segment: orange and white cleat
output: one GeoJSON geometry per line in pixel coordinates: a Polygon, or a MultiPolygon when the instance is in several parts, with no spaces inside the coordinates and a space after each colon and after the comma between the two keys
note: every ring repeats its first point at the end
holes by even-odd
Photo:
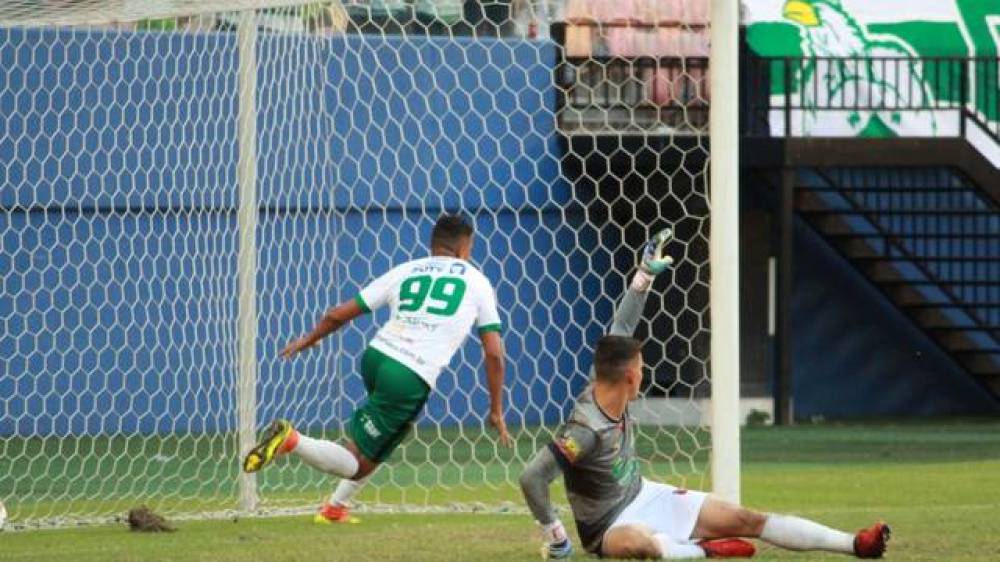
{"type": "Polygon", "coordinates": [[[314,516],[313,521],[317,524],[354,524],[361,523],[359,519],[350,515],[350,511],[347,506],[335,505],[326,502],[314,516]]]}
{"type": "Polygon", "coordinates": [[[706,554],[707,558],[750,558],[755,555],[756,549],[753,543],[742,539],[731,538],[727,539],[702,540],[699,544],[706,554]]]}
{"type": "Polygon", "coordinates": [[[854,541],[854,553],[859,558],[882,558],[886,550],[888,541],[891,537],[891,528],[885,522],[880,522],[868,528],[860,530],[856,535],[854,541]]]}

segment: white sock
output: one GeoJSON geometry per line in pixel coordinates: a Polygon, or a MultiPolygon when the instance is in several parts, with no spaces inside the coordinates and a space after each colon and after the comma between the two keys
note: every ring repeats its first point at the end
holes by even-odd
{"type": "Polygon", "coordinates": [[[654,534],[654,538],[660,545],[662,559],[681,559],[706,558],[706,554],[704,550],[696,544],[684,543],[678,543],[674,541],[665,534],[654,534]]]}
{"type": "Polygon", "coordinates": [[[371,473],[367,476],[357,480],[353,480],[345,478],[341,480],[330,498],[329,503],[333,505],[347,506],[360,489],[364,487],[371,477],[371,473]]]}
{"type": "Polygon", "coordinates": [[[300,434],[298,442],[292,452],[299,456],[308,464],[322,471],[349,479],[357,473],[359,466],[358,461],[351,452],[342,446],[331,441],[316,439],[300,434]]]}
{"type": "Polygon", "coordinates": [[[821,550],[849,554],[853,554],[854,537],[847,533],[830,528],[808,520],[793,516],[769,514],[760,536],[762,540],[785,549],[798,551],[811,550],[821,550]]]}

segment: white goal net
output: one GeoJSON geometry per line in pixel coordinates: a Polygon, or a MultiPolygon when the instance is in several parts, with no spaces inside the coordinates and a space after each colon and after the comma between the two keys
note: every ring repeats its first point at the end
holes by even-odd
{"type": "Polygon", "coordinates": [[[250,507],[259,511],[314,508],[336,483],[292,459],[249,479],[240,476],[239,460],[252,430],[283,416],[310,433],[336,439],[365,393],[356,368],[364,343],[384,317],[363,318],[292,362],[276,356],[285,341],[309,328],[320,314],[396,263],[423,255],[430,228],[439,213],[457,210],[473,220],[478,236],[473,259],[496,285],[508,351],[507,418],[517,446],[502,450],[484,423],[487,399],[478,346],[469,342],[443,376],[414,432],[358,498],[365,505],[423,509],[521,505],[515,483],[522,465],[548,438],[586,382],[592,343],[606,330],[642,242],[660,227],[673,226],[676,270],[657,283],[638,335],[646,339],[647,382],[635,413],[646,476],[690,486],[704,486],[711,441],[704,425],[709,388],[709,277],[707,176],[708,0],[563,1],[357,0],[343,2],[82,0],[77,2],[22,1],[0,5],[0,419],[0,495],[15,527],[105,520],[142,503],[174,516],[206,516],[250,507]]]}

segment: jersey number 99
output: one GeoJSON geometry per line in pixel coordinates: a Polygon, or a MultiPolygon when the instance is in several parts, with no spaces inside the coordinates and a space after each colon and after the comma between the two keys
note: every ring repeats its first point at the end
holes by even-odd
{"type": "Polygon", "coordinates": [[[400,286],[399,302],[398,311],[412,312],[420,310],[427,304],[425,311],[430,314],[441,316],[451,316],[458,310],[466,291],[466,284],[463,279],[456,277],[439,277],[435,279],[428,275],[422,275],[406,278],[400,286]]]}

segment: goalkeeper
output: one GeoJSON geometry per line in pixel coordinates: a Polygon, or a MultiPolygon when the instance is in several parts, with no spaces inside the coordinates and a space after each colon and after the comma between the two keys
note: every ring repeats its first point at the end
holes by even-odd
{"type": "Polygon", "coordinates": [[[311,347],[358,316],[388,304],[392,317],[375,335],[361,358],[360,368],[369,400],[352,414],[348,427],[348,438],[343,445],[299,434],[287,420],[276,420],[244,461],[243,470],[255,473],[281,454],[293,453],[317,469],[343,478],[328,502],[323,505],[314,520],[319,523],[354,522],[348,511],[349,502],[380,463],[384,462],[405,437],[425,403],[440,373],[449,363],[475,322],[483,349],[490,399],[489,421],[497,428],[502,445],[512,444],[503,417],[504,351],[494,289],[485,276],[469,260],[473,242],[471,226],[457,216],[444,215],[434,224],[430,243],[431,256],[401,264],[373,281],[354,298],[327,311],[311,333],[293,341],[280,353],[287,359],[311,347]]]}
{"type": "Polygon", "coordinates": [[[630,337],[639,321],[654,276],[666,270],[674,261],[663,252],[671,232],[665,229],[646,244],[640,267],[615,314],[610,334],[599,339],[595,348],[592,382],[578,398],[570,416],[549,446],[538,451],[523,471],[520,482],[526,502],[542,529],[546,544],[542,553],[551,558],[567,558],[572,552],[571,542],[550,501],[549,486],[561,472],[580,538],[587,552],[610,558],[668,558],[751,557],[755,552],[753,544],[736,537],[753,537],[790,550],[822,550],[872,558],[882,557],[891,532],[883,522],[852,535],[797,517],[753,512],[697,491],[688,491],[641,478],[637,464],[633,424],[627,405],[638,396],[643,368],[640,342],[630,337]]]}

